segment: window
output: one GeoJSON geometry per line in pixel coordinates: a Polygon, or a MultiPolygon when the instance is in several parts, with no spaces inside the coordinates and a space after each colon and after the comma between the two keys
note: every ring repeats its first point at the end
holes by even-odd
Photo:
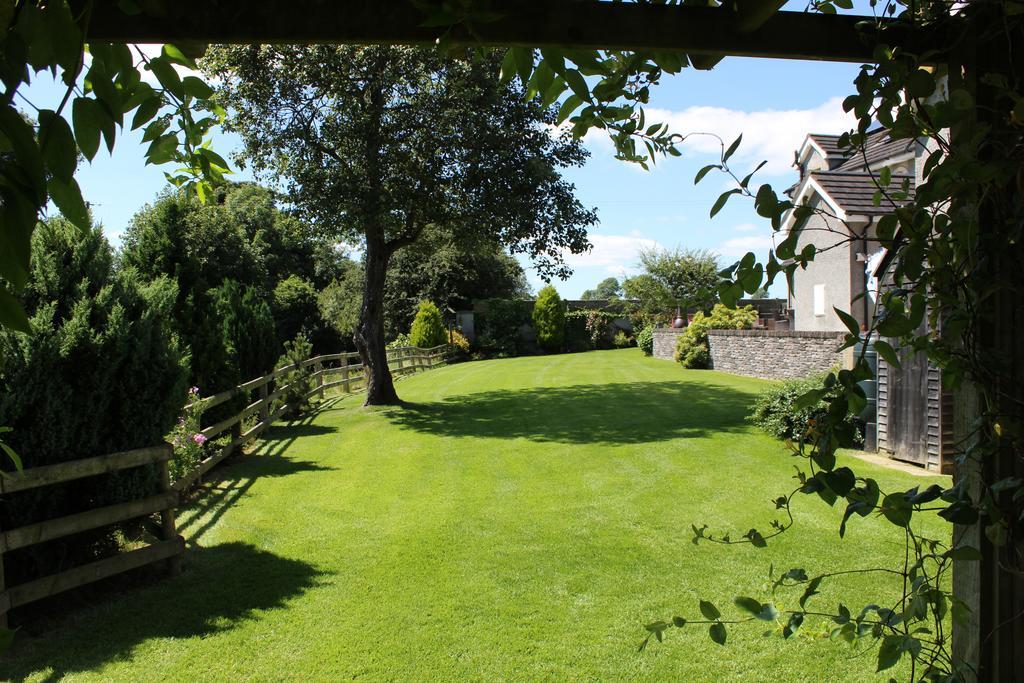
{"type": "Polygon", "coordinates": [[[815,284],[813,288],[813,308],[815,316],[825,316],[825,284],[815,284]]]}

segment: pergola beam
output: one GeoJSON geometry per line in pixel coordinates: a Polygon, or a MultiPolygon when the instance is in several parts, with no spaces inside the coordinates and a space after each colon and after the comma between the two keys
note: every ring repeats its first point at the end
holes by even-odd
{"type": "MultiPolygon", "coordinates": [[[[872,61],[872,41],[863,39],[862,30],[875,31],[871,17],[774,11],[764,20],[744,6],[757,3],[753,0],[716,7],[598,2],[591,0],[523,0],[493,3],[501,19],[473,25],[474,36],[459,26],[448,37],[453,45],[556,47],[643,51],[673,51],[699,55],[861,62],[872,61]],[[744,21],[745,16],[756,16],[755,22],[744,21]]],[[[406,0],[176,0],[165,2],[143,2],[146,12],[131,17],[122,13],[115,2],[94,3],[88,31],[89,39],[113,42],[287,43],[298,44],[433,44],[443,29],[423,26],[425,15],[406,0]]],[[[891,26],[892,41],[914,48],[916,35],[905,27],[891,26]]]]}

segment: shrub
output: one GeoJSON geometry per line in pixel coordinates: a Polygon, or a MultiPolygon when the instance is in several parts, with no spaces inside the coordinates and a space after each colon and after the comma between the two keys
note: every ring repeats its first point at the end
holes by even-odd
{"type": "Polygon", "coordinates": [[[707,332],[712,329],[750,329],[757,320],[757,311],[751,306],[731,309],[717,303],[709,315],[699,311],[684,332],[679,337],[675,354],[675,360],[687,368],[707,368],[710,364],[710,353],[708,345],[707,332]]]}
{"type": "Polygon", "coordinates": [[[393,340],[386,344],[386,349],[391,349],[404,348],[413,346],[410,335],[402,333],[399,333],[393,340]]]}
{"type": "MultiPolygon", "coordinates": [[[[173,307],[177,297],[176,283],[164,277],[144,284],[133,269],[113,271],[113,251],[97,226],[84,235],[61,218],[39,224],[31,240],[31,269],[24,302],[32,324],[31,336],[0,329],[0,423],[13,429],[4,438],[30,468],[159,444],[178,418],[187,389],[187,358],[172,331],[173,307]]],[[[158,479],[154,467],[142,467],[6,496],[0,511],[0,528],[13,528],[149,495],[157,491],[158,479]]],[[[4,558],[9,582],[15,583],[99,557],[117,549],[118,526],[95,530],[9,553],[4,558]]]]}
{"type": "Polygon", "coordinates": [[[486,303],[486,313],[477,317],[477,330],[476,347],[485,354],[496,354],[500,356],[514,356],[521,352],[520,328],[531,321],[527,302],[508,299],[488,299],[486,303]]]}
{"type": "Polygon", "coordinates": [[[470,352],[471,345],[468,339],[458,330],[452,330],[451,333],[450,343],[459,354],[468,355],[470,352]]]}
{"type": "Polygon", "coordinates": [[[189,390],[186,400],[186,404],[177,423],[165,439],[173,445],[173,456],[169,464],[169,472],[172,481],[177,481],[193,471],[204,458],[206,437],[200,433],[201,428],[200,421],[201,411],[199,388],[194,386],[189,390]]]}
{"type": "Polygon", "coordinates": [[[532,318],[537,337],[538,345],[547,352],[556,353],[562,350],[565,336],[565,307],[556,289],[549,284],[541,290],[538,296],[533,309],[532,318]]]}
{"type": "Polygon", "coordinates": [[[620,330],[615,334],[613,341],[614,347],[618,349],[627,348],[633,345],[633,340],[624,331],[620,330]]]}
{"type": "Polygon", "coordinates": [[[649,356],[653,355],[653,327],[649,326],[646,326],[639,329],[636,333],[635,337],[637,345],[645,355],[649,356]]]}
{"type": "Polygon", "coordinates": [[[273,294],[274,317],[277,325],[277,336],[280,341],[292,340],[301,333],[311,331],[320,322],[320,312],[317,292],[312,283],[298,275],[292,275],[276,284],[273,294]]]}
{"type": "Polygon", "coordinates": [[[306,336],[299,334],[294,340],[285,343],[284,352],[277,364],[277,369],[295,366],[277,377],[277,387],[286,388],[280,399],[280,404],[275,409],[285,404],[289,407],[285,414],[293,418],[309,408],[309,399],[308,395],[312,388],[312,367],[302,365],[312,354],[312,345],[306,336]]]}
{"type": "Polygon", "coordinates": [[[436,305],[430,301],[424,300],[420,302],[418,311],[413,321],[409,336],[413,346],[423,349],[432,348],[447,343],[447,334],[442,316],[436,305]]]}
{"type": "MultiPolygon", "coordinates": [[[[828,408],[828,401],[838,397],[841,392],[835,383],[819,401],[812,406],[797,410],[795,404],[798,398],[809,391],[825,386],[828,372],[803,378],[786,380],[767,389],[755,400],[754,409],[748,420],[776,438],[798,440],[806,435],[813,424],[825,418],[828,408]]],[[[840,438],[844,446],[853,446],[862,444],[862,435],[859,422],[851,414],[842,422],[840,438]]]]}

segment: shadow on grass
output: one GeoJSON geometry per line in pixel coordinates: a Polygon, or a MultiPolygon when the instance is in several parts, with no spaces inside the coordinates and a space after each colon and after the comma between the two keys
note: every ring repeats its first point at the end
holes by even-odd
{"type": "Polygon", "coordinates": [[[230,460],[222,467],[214,470],[210,478],[192,497],[191,502],[178,513],[177,529],[191,546],[206,532],[212,528],[229,509],[242,498],[259,479],[286,476],[299,473],[328,471],[336,469],[310,461],[296,460],[287,457],[281,452],[265,454],[258,448],[256,452],[230,460]]]}
{"type": "Polygon", "coordinates": [[[541,442],[590,443],[640,443],[682,438],[697,438],[715,433],[746,430],[745,417],[749,412],[753,397],[748,393],[712,384],[663,381],[580,385],[483,392],[453,396],[439,402],[404,404],[403,409],[386,413],[387,417],[398,426],[435,435],[504,438],[525,438],[541,442]]]}
{"type": "Polygon", "coordinates": [[[20,681],[30,675],[46,671],[45,681],[54,681],[75,673],[95,670],[109,662],[129,658],[134,648],[150,639],[207,637],[233,628],[245,620],[259,619],[261,611],[285,607],[289,601],[320,585],[328,574],[305,562],[280,557],[245,543],[233,542],[206,548],[191,548],[186,555],[186,568],[182,575],[130,593],[119,601],[82,614],[54,631],[40,634],[34,638],[22,637],[16,639],[14,648],[0,662],[0,679],[20,681]]]}

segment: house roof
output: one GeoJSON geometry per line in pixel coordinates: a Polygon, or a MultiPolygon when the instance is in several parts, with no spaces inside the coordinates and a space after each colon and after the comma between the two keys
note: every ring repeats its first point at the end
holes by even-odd
{"type": "Polygon", "coordinates": [[[810,134],[808,137],[814,146],[815,146],[824,153],[826,162],[830,169],[834,169],[841,164],[845,162],[848,156],[846,150],[839,148],[839,135],[810,134]]]}
{"type": "MultiPolygon", "coordinates": [[[[848,215],[864,215],[868,216],[883,215],[892,212],[892,203],[884,198],[880,205],[875,204],[874,197],[879,188],[876,175],[864,172],[819,171],[809,174],[834,203],[848,215]]],[[[908,199],[895,201],[899,206],[913,201],[914,181],[913,176],[893,174],[890,187],[892,192],[901,191],[903,180],[909,180],[910,186],[908,199]]]]}
{"type": "Polygon", "coordinates": [[[869,132],[863,155],[860,150],[845,150],[845,160],[837,167],[832,167],[833,170],[844,171],[862,171],[888,159],[904,156],[914,151],[916,139],[905,139],[893,140],[886,129],[869,132]]]}

